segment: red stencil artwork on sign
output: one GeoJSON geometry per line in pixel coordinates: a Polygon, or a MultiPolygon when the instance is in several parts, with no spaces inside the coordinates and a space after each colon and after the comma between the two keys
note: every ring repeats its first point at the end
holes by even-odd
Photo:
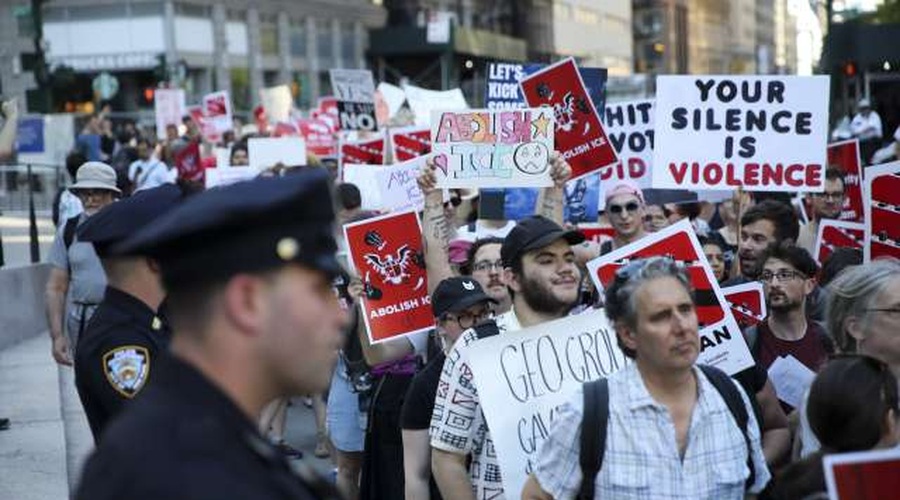
{"type": "Polygon", "coordinates": [[[735,319],[742,329],[759,323],[765,320],[767,313],[762,283],[757,282],[748,283],[722,288],[722,291],[735,319]]]}
{"type": "Polygon", "coordinates": [[[830,220],[820,220],[814,256],[820,264],[824,264],[830,255],[838,248],[850,248],[862,250],[865,237],[865,225],[861,223],[830,220]]]}
{"type": "Polygon", "coordinates": [[[384,164],[384,156],[385,142],[384,138],[380,137],[375,139],[355,142],[342,142],[340,148],[340,165],[349,164],[361,164],[380,165],[384,164]]]}
{"type": "Polygon", "coordinates": [[[429,127],[419,128],[413,128],[395,129],[391,131],[390,135],[394,156],[395,163],[406,161],[421,156],[426,155],[431,152],[431,132],[429,127]]]}
{"type": "Polygon", "coordinates": [[[572,178],[576,179],[590,173],[618,162],[615,150],[609,141],[597,111],[585,87],[584,83],[573,59],[569,58],[535,73],[523,79],[520,84],[524,96],[529,107],[549,106],[554,109],[555,123],[555,147],[572,168],[572,178]]]}
{"type": "Polygon", "coordinates": [[[864,245],[864,256],[866,261],[885,256],[900,258],[900,162],[866,168],[866,180],[868,196],[868,202],[866,218],[867,230],[866,236],[868,245],[864,245]]]}
{"type": "Polygon", "coordinates": [[[855,222],[864,222],[864,208],[862,188],[862,173],[858,140],[852,140],[829,144],[827,151],[828,165],[838,165],[844,174],[845,197],[840,219],[855,222]]]}

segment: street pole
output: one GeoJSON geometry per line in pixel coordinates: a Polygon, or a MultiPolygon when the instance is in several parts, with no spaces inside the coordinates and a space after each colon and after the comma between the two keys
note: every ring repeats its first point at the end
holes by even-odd
{"type": "Polygon", "coordinates": [[[29,199],[29,228],[30,250],[31,262],[36,263],[40,262],[40,251],[38,239],[38,233],[36,219],[36,215],[34,199],[34,185],[32,173],[32,166],[29,162],[27,166],[27,171],[29,199]]]}

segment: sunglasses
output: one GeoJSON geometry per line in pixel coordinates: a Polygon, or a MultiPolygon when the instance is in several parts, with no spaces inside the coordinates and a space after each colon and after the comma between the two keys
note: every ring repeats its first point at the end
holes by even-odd
{"type": "Polygon", "coordinates": [[[639,207],[639,204],[635,202],[630,202],[624,205],[608,205],[607,209],[610,213],[618,215],[625,211],[632,213],[637,211],[639,207]]]}
{"type": "Polygon", "coordinates": [[[455,207],[453,208],[460,206],[463,200],[459,197],[451,197],[450,200],[444,203],[444,207],[446,208],[455,207]]]}

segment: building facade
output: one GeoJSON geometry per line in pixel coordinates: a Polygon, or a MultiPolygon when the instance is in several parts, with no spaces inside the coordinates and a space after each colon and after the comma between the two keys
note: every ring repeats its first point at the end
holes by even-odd
{"type": "Polygon", "coordinates": [[[688,72],[689,50],[688,25],[689,0],[633,0],[633,36],[634,68],[636,73],[657,74],[682,74],[688,72]]]}
{"type": "Polygon", "coordinates": [[[632,24],[632,8],[630,0],[611,0],[600,2],[589,0],[556,0],[553,4],[553,52],[561,56],[575,56],[583,66],[606,67],[610,75],[615,76],[631,75],[633,66],[633,45],[631,40],[632,24]]]}
{"type": "Polygon", "coordinates": [[[34,24],[30,4],[26,1],[0,3],[0,94],[4,99],[17,98],[21,111],[26,111],[28,107],[28,92],[36,89],[35,76],[28,66],[28,60],[35,51],[34,38],[34,24]]]}
{"type": "Polygon", "coordinates": [[[313,0],[303,1],[277,0],[57,0],[44,7],[44,36],[48,43],[47,59],[51,66],[72,68],[80,81],[106,71],[117,78],[119,89],[113,101],[118,109],[134,109],[140,105],[148,87],[152,88],[162,78],[186,89],[189,102],[197,102],[203,94],[216,90],[230,90],[236,109],[248,110],[259,101],[259,89],[279,84],[292,84],[300,106],[307,106],[329,91],[328,68],[364,68],[369,30],[383,25],[386,16],[383,8],[371,0],[313,0]]]}

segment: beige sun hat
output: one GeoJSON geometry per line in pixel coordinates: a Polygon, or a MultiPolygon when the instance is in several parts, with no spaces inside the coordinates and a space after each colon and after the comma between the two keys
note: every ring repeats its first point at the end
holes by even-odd
{"type": "Polygon", "coordinates": [[[74,185],[70,186],[69,190],[92,189],[103,189],[112,191],[118,194],[122,194],[120,190],[116,185],[117,176],[115,170],[110,166],[102,162],[90,161],[83,164],[78,169],[76,173],[76,181],[74,185]]]}

